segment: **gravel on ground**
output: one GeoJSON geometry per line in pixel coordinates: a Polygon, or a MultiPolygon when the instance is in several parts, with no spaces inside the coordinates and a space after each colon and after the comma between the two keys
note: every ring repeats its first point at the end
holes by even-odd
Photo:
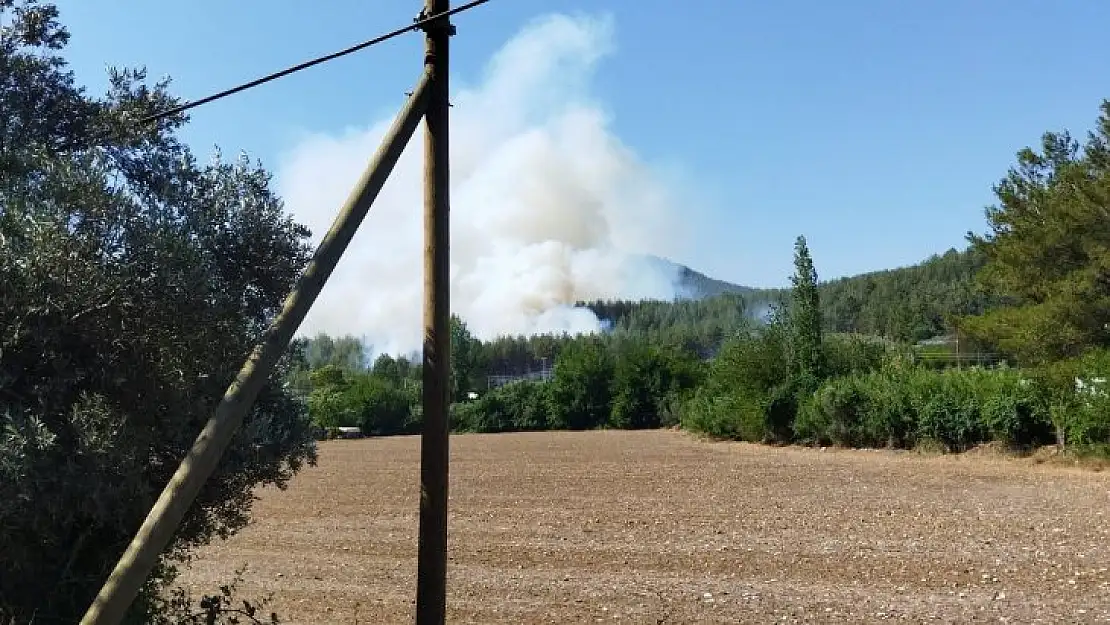
{"type": "MultiPolygon", "coordinates": [[[[452,623],[873,623],[895,621],[919,623],[1110,623],[1110,477],[1105,473],[979,454],[932,456],[906,452],[827,450],[706,442],[676,431],[595,431],[452,436],[447,620],[452,623]]],[[[306,469],[285,491],[265,488],[255,506],[252,524],[236,536],[203,549],[181,580],[193,592],[212,591],[232,578],[235,569],[248,564],[241,592],[246,599],[273,593],[272,607],[286,623],[411,623],[414,609],[419,480],[419,437],[321,442],[319,467],[306,469]]]]}

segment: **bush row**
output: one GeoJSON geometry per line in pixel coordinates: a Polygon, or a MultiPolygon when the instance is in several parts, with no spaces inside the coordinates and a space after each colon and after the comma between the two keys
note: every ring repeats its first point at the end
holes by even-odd
{"type": "MultiPolygon", "coordinates": [[[[482,392],[476,400],[456,402],[451,406],[450,421],[453,432],[498,432],[561,429],[580,430],[599,428],[642,429],[677,424],[679,407],[702,379],[704,366],[693,353],[681,348],[589,337],[567,343],[557,359],[553,379],[547,382],[517,382],[482,392]]],[[[407,378],[329,366],[312,372],[312,390],[308,399],[309,412],[317,426],[323,430],[356,425],[367,435],[409,434],[420,430],[418,386],[407,378]]]]}
{"type": "Polygon", "coordinates": [[[1015,448],[1055,443],[1084,447],[1110,446],[1110,399],[1102,387],[1110,371],[1110,351],[1092,351],[1079,360],[1061,363],[1048,370],[1021,370],[1005,368],[930,369],[912,365],[897,353],[869,348],[855,340],[826,341],[826,375],[816,390],[804,389],[789,369],[787,349],[782,337],[768,333],[739,339],[727,345],[711,369],[705,383],[681,412],[683,427],[715,437],[764,442],[770,441],[857,447],[912,447],[924,442],[938,443],[955,452],[986,442],[999,442],[1015,448]],[[1087,382],[1077,389],[1076,379],[1087,382]]]}
{"type": "MultiPolygon", "coordinates": [[[[554,378],[548,382],[517,382],[483,392],[477,399],[451,405],[450,424],[455,432],[499,432],[607,428],[634,429],[667,426],[680,422],[684,428],[720,438],[860,447],[911,447],[927,441],[958,451],[990,440],[1023,447],[1057,442],[1085,446],[1110,444],[1110,401],[1099,391],[1076,392],[1074,379],[1093,379],[1110,372],[1110,356],[1098,351],[1049,371],[977,368],[937,370],[910,365],[911,359],[872,339],[835,335],[823,339],[823,378],[816,384],[800,381],[790,366],[789,339],[781,327],[773,326],[729,340],[708,367],[683,349],[589,336],[568,343],[557,358],[554,378]]],[[[367,435],[409,434],[419,431],[419,386],[408,378],[327,367],[315,371],[308,408],[320,427],[357,426],[367,435]]]]}
{"type": "MultiPolygon", "coordinates": [[[[759,332],[742,335],[726,342],[711,365],[705,380],[690,400],[682,406],[681,421],[684,428],[719,438],[759,441],[789,442],[795,439],[794,423],[798,409],[799,396],[803,394],[805,385],[791,369],[788,336],[785,327],[772,325],[759,332]]],[[[833,377],[854,375],[879,370],[892,355],[887,345],[871,339],[846,335],[832,335],[822,342],[824,375],[833,377]]]]}
{"type": "Polygon", "coordinates": [[[553,380],[546,382],[515,382],[487,392],[474,401],[455,404],[452,408],[452,426],[455,431],[480,432],[532,431],[558,429],[581,430],[598,428],[641,429],[673,425],[678,423],[678,406],[687,399],[702,378],[703,366],[693,354],[679,348],[650,345],[628,341],[616,343],[598,339],[584,339],[569,344],[557,358],[553,380]]]}
{"type": "Polygon", "coordinates": [[[859,447],[914,447],[918,442],[935,441],[952,450],[964,450],[971,446],[990,441],[997,441],[1013,446],[1029,446],[1049,443],[1055,440],[1053,422],[1039,389],[1015,370],[951,369],[942,371],[910,369],[879,371],[830,379],[801,404],[794,425],[795,438],[803,442],[859,447]]]}

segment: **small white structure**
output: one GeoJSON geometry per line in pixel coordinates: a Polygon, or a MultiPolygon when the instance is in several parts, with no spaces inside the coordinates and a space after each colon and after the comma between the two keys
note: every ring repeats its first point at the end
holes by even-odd
{"type": "Polygon", "coordinates": [[[1075,381],[1075,387],[1078,394],[1099,397],[1104,397],[1106,393],[1105,387],[1106,377],[1096,377],[1085,380],[1076,376],[1075,381]]]}
{"type": "Polygon", "coordinates": [[[338,427],[339,437],[347,439],[362,438],[363,434],[360,427],[342,426],[344,427],[338,427]]]}

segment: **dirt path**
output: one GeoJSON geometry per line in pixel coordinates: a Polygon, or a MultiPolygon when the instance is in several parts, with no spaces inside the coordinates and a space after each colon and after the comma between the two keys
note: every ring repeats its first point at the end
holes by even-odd
{"type": "MultiPolygon", "coordinates": [[[[944,622],[1079,623],[1110,622],[1110,536],[1110,475],[998,459],[926,457],[902,453],[806,450],[701,442],[680,433],[655,431],[473,435],[453,437],[449,588],[450,623],[622,623],[944,622]]],[[[324,442],[319,467],[305,471],[286,492],[266,491],[257,505],[254,524],[235,538],[206,550],[184,580],[208,590],[230,579],[233,569],[248,562],[244,597],[275,592],[274,608],[289,623],[410,623],[413,608],[417,518],[418,438],[324,442]]]]}

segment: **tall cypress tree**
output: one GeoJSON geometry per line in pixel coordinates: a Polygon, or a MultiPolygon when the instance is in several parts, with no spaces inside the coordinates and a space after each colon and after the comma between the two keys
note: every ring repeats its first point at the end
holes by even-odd
{"type": "Polygon", "coordinates": [[[794,258],[795,272],[791,279],[793,289],[789,319],[791,343],[791,359],[792,371],[799,382],[802,390],[814,390],[822,378],[824,366],[822,348],[822,323],[816,271],[804,236],[798,236],[795,245],[795,254],[794,258]]]}

